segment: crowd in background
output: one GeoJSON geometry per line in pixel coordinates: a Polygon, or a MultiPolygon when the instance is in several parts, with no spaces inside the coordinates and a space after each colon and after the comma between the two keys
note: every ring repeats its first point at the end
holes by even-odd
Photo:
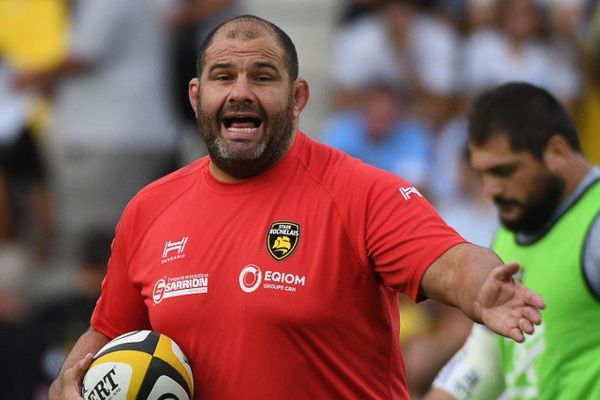
{"type": "MultiPolygon", "coordinates": [[[[112,232],[127,201],[146,183],[204,154],[191,109],[187,103],[187,83],[195,73],[195,56],[201,40],[213,26],[233,15],[249,12],[242,0],[3,0],[0,4],[0,334],[1,384],[8,399],[41,399],[67,351],[87,325],[109,255],[112,232]]],[[[447,222],[473,243],[488,246],[498,223],[492,207],[484,198],[478,179],[469,166],[465,145],[469,102],[482,90],[514,79],[538,84],[556,95],[571,113],[580,130],[584,150],[591,160],[600,164],[600,6],[594,0],[349,0],[341,4],[331,43],[328,75],[333,89],[328,100],[331,112],[318,131],[306,133],[376,166],[402,176],[425,193],[447,222]]],[[[425,391],[439,368],[460,345],[464,337],[447,337],[443,331],[451,325],[462,325],[465,337],[470,327],[465,317],[453,310],[427,302],[419,306],[408,304],[402,306],[402,336],[409,382],[414,399],[425,391]]]]}

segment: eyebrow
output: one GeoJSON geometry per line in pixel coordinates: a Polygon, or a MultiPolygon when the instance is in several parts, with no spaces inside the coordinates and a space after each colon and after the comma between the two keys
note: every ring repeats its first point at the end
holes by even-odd
{"type": "Polygon", "coordinates": [[[253,66],[259,68],[266,68],[279,72],[279,69],[273,63],[266,61],[258,61],[254,63],[253,62],[253,66]]]}
{"type": "MultiPolygon", "coordinates": [[[[276,65],[271,62],[267,61],[257,61],[252,64],[252,67],[257,68],[263,68],[270,69],[280,75],[280,72],[276,65]]],[[[222,62],[218,62],[208,67],[208,70],[209,73],[219,69],[229,69],[234,67],[234,63],[222,62]]]]}
{"type": "Polygon", "coordinates": [[[506,163],[501,163],[490,166],[484,169],[484,172],[494,174],[502,174],[507,172],[511,172],[515,170],[520,166],[520,162],[504,162],[506,163]]]}
{"type": "Polygon", "coordinates": [[[221,63],[216,63],[211,65],[208,69],[208,72],[211,72],[217,69],[226,69],[234,67],[232,63],[219,62],[221,63]]]}

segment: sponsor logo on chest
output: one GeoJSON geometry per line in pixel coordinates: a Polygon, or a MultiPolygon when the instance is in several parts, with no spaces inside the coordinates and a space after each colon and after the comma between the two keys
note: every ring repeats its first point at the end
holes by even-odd
{"type": "Polygon", "coordinates": [[[157,280],[153,287],[152,297],[155,304],[161,303],[165,299],[181,296],[200,294],[204,294],[208,293],[208,274],[198,273],[200,274],[191,274],[175,277],[163,277],[157,280]]]}
{"type": "Polygon", "coordinates": [[[242,291],[246,293],[251,293],[256,291],[260,288],[270,290],[277,290],[287,292],[294,293],[306,285],[306,276],[278,271],[268,270],[262,271],[257,265],[249,264],[242,268],[239,275],[239,285],[242,291]]]}

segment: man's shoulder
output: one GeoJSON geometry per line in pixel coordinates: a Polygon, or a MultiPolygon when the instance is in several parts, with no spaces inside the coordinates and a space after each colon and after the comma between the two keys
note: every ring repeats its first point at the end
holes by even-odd
{"type": "Polygon", "coordinates": [[[208,157],[203,157],[187,165],[180,168],[175,171],[156,180],[147,185],[139,191],[129,203],[128,208],[142,206],[145,208],[160,208],[182,195],[196,182],[198,177],[208,166],[208,157]]]}
{"type": "Polygon", "coordinates": [[[199,159],[176,170],[154,181],[147,185],[139,191],[138,195],[143,195],[158,194],[170,191],[174,189],[187,187],[187,185],[197,177],[202,171],[208,167],[208,156],[199,159]]]}
{"type": "Polygon", "coordinates": [[[374,187],[382,185],[391,185],[406,184],[401,178],[393,174],[365,163],[359,159],[351,156],[344,152],[328,145],[317,141],[313,139],[307,138],[306,145],[298,155],[298,161],[312,178],[324,186],[331,190],[341,189],[345,192],[349,190],[354,191],[369,190],[374,187]]]}

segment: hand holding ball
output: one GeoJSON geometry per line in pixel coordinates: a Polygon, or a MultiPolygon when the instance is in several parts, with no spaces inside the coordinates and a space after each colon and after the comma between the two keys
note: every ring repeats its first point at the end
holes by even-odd
{"type": "Polygon", "coordinates": [[[193,400],[193,380],[191,368],[185,356],[177,344],[165,335],[147,330],[131,332],[115,338],[98,351],[90,367],[84,376],[82,386],[82,395],[85,400],[193,400]]]}

